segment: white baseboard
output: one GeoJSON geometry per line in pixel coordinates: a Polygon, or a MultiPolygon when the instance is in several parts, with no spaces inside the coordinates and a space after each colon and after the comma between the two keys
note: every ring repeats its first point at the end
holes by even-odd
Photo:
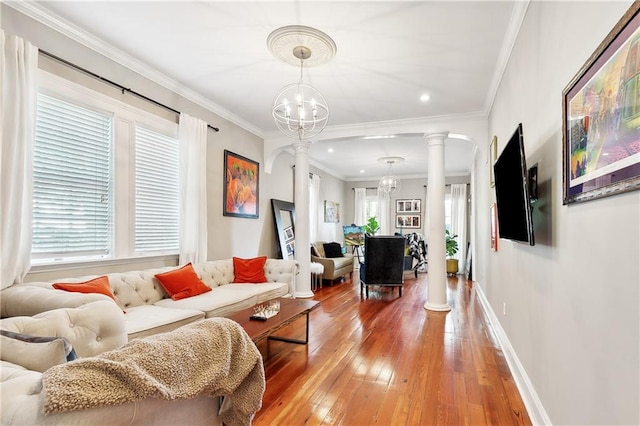
{"type": "Polygon", "coordinates": [[[485,296],[480,285],[474,283],[475,290],[481,305],[489,320],[501,347],[508,365],[529,415],[531,422],[535,425],[553,425],[545,410],[524,368],[520,362],[499,320],[485,296]]]}

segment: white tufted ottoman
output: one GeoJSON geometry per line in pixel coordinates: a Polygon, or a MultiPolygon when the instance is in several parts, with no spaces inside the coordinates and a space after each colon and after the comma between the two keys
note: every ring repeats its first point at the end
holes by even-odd
{"type": "Polygon", "coordinates": [[[316,290],[322,286],[322,275],[324,271],[324,266],[320,263],[315,262],[311,262],[310,266],[312,291],[316,290]]]}

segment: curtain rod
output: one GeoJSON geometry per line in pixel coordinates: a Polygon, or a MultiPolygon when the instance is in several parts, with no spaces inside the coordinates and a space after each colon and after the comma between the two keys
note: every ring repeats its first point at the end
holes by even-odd
{"type": "MultiPolygon", "coordinates": [[[[363,189],[369,189],[371,190],[378,189],[378,187],[366,187],[363,189]]],[[[352,190],[354,190],[357,188],[353,187],[352,190]]],[[[363,187],[358,187],[361,188],[363,187]]]]}
{"type": "MultiPolygon", "coordinates": [[[[120,89],[123,95],[126,91],[127,92],[153,104],[173,112],[179,115],[181,112],[135,91],[129,88],[127,88],[113,81],[103,77],[95,73],[70,62],[46,51],[39,48],[39,53],[41,54],[82,72],[88,75],[120,89]]],[[[207,124],[207,127],[219,133],[219,128],[207,124]]]]}

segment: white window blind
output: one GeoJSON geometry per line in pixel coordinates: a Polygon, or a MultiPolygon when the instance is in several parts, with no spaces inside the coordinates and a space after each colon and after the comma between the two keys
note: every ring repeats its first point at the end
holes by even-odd
{"type": "Polygon", "coordinates": [[[136,126],[135,148],[135,250],[137,254],[152,252],[177,252],[179,244],[179,151],[178,140],[140,126],[136,126]]]}
{"type": "Polygon", "coordinates": [[[109,255],[112,247],[111,194],[111,163],[112,115],[95,111],[39,93],[38,98],[35,143],[34,147],[33,224],[32,254],[34,258],[60,258],[109,255]]]}

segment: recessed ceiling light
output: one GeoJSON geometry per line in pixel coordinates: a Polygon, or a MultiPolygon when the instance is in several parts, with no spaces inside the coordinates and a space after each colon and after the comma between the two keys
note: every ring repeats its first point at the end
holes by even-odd
{"type": "Polygon", "coordinates": [[[365,170],[360,170],[360,173],[365,173],[365,170]]]}
{"type": "Polygon", "coordinates": [[[429,101],[430,99],[430,95],[428,94],[422,94],[420,97],[420,101],[425,102],[429,101]]]}
{"type": "Polygon", "coordinates": [[[328,148],[328,152],[332,153],[333,151],[334,153],[334,149],[332,148],[328,148]]]}

